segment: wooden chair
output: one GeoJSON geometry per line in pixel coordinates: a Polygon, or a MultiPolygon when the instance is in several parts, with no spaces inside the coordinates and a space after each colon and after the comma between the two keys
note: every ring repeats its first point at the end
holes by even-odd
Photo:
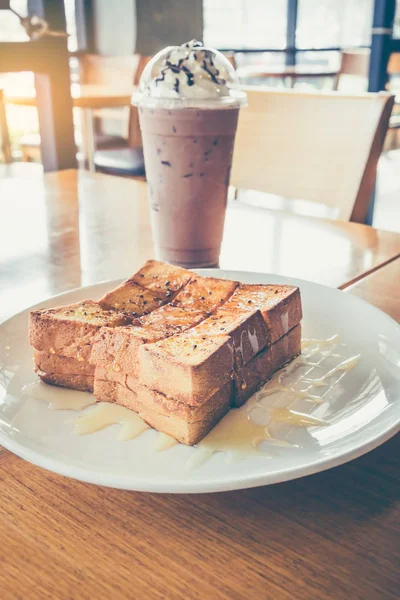
{"type": "Polygon", "coordinates": [[[387,70],[389,77],[388,89],[396,95],[395,103],[393,113],[390,120],[389,127],[388,138],[385,144],[385,150],[391,150],[399,148],[400,117],[400,53],[392,53],[389,58],[387,70]],[[397,84],[393,84],[397,79],[397,84]]]}
{"type": "MultiPolygon", "coordinates": [[[[139,124],[139,120],[137,107],[131,105],[129,114],[128,137],[128,143],[127,147],[119,147],[107,150],[100,150],[95,153],[94,162],[96,170],[104,173],[132,177],[143,177],[145,172],[142,145],[142,141],[139,124]]],[[[148,56],[141,56],[138,61],[133,80],[134,85],[138,85],[143,70],[150,59],[148,56]]]]}
{"type": "Polygon", "coordinates": [[[3,91],[4,90],[0,89],[0,149],[4,163],[12,163],[12,152],[7,120],[4,99],[3,95],[3,91]]]}
{"type": "MultiPolygon", "coordinates": [[[[118,86],[123,81],[133,82],[140,60],[140,55],[106,56],[95,54],[85,54],[79,58],[79,81],[83,84],[92,84],[112,86],[118,86]]],[[[89,115],[94,147],[98,149],[105,149],[124,146],[128,146],[127,123],[127,115],[125,108],[105,108],[96,110],[84,109],[89,115]],[[118,128],[123,133],[108,133],[103,130],[104,123],[111,122],[118,123],[118,128]]],[[[24,161],[40,160],[40,133],[31,133],[20,137],[19,144],[24,161]]],[[[75,139],[79,147],[88,133],[85,117],[80,124],[86,128],[81,139],[75,139]]]]}
{"type": "MultiPolygon", "coordinates": [[[[82,84],[94,84],[118,87],[123,81],[133,83],[136,71],[140,62],[140,57],[138,54],[117,56],[104,56],[96,54],[84,54],[79,61],[79,79],[82,84]]],[[[117,146],[127,146],[127,117],[125,108],[104,108],[92,111],[94,122],[95,144],[96,149],[104,149],[117,146]],[[123,133],[108,133],[104,130],[106,124],[114,122],[123,133]]]]}
{"type": "Polygon", "coordinates": [[[358,48],[360,49],[348,49],[350,50],[343,49],[341,52],[341,61],[340,68],[334,83],[334,89],[337,90],[339,89],[342,76],[353,76],[361,81],[361,89],[356,91],[367,91],[369,69],[370,53],[370,49],[358,48]]]}
{"type": "Polygon", "coordinates": [[[400,76],[400,52],[396,52],[391,54],[389,59],[387,71],[390,76],[400,76]]]}
{"type": "MultiPolygon", "coordinates": [[[[340,89],[340,81],[345,79],[341,76],[354,76],[354,79],[358,79],[357,86],[353,91],[367,91],[368,84],[370,53],[370,49],[363,49],[342,50],[341,55],[341,67],[336,80],[335,89],[340,89]]],[[[389,122],[389,128],[384,146],[384,151],[397,148],[397,135],[400,128],[400,118],[399,103],[396,99],[393,113],[389,122]]],[[[389,59],[387,70],[390,79],[400,74],[400,53],[392,53],[389,59]]],[[[395,93],[395,89],[393,89],[389,80],[387,89],[395,93]]]]}
{"type": "Polygon", "coordinates": [[[394,100],[393,96],[385,92],[352,96],[331,92],[316,92],[306,93],[293,90],[265,90],[258,88],[247,88],[248,108],[241,109],[233,160],[231,183],[239,189],[249,189],[263,191],[293,200],[299,199],[318,203],[337,208],[337,219],[365,222],[376,174],[377,162],[382,149],[394,100]]]}

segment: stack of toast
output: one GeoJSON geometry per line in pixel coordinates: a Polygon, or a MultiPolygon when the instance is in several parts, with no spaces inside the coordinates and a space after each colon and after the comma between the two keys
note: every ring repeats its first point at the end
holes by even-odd
{"type": "Polygon", "coordinates": [[[47,383],[93,392],[97,400],[117,403],[137,412],[148,424],[186,444],[193,445],[199,442],[231,408],[240,406],[279,369],[301,352],[301,301],[298,287],[283,285],[248,285],[233,281],[200,276],[186,270],[155,261],[148,261],[136,274],[96,302],[90,300],[59,308],[33,311],[30,318],[30,341],[34,349],[35,368],[40,378],[47,383]]]}

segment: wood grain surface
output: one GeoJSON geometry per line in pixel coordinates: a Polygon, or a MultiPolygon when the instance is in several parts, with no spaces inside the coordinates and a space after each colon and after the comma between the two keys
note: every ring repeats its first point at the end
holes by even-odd
{"type": "MultiPolygon", "coordinates": [[[[74,108],[89,108],[94,109],[98,108],[130,106],[132,93],[134,90],[133,86],[115,86],[100,84],[78,84],[74,83],[71,87],[71,94],[74,108]]],[[[12,90],[5,91],[5,103],[10,104],[26,106],[36,106],[36,101],[35,88],[24,90],[12,90]]]]}
{"type": "MultiPolygon", "coordinates": [[[[0,584],[2,599],[178,599],[365,600],[398,599],[400,554],[399,435],[366,456],[329,471],[287,483],[244,491],[190,496],[145,494],[95,487],[52,474],[27,463],[5,451],[0,451],[0,584]]],[[[17,298],[25,288],[25,306],[47,294],[107,277],[126,275],[151,254],[151,240],[144,202],[145,186],[106,177],[82,175],[78,183],[80,204],[78,208],[76,173],[62,173],[32,182],[10,182],[8,192],[19,210],[19,219],[9,223],[10,235],[24,219],[31,224],[35,210],[39,215],[32,229],[39,230],[30,242],[26,229],[21,230],[20,245],[10,245],[8,267],[1,266],[1,299],[17,298]]],[[[287,242],[296,230],[306,246],[311,236],[315,236],[315,267],[305,266],[315,281],[329,279],[325,267],[336,255],[339,268],[328,268],[331,285],[343,285],[371,270],[378,269],[349,288],[347,293],[357,293],[400,320],[398,302],[400,292],[399,259],[379,268],[398,253],[398,237],[356,226],[280,217],[287,242]]],[[[250,270],[263,259],[267,270],[283,271],[291,266],[282,246],[275,267],[266,250],[261,260],[242,244],[250,270]]],[[[272,228],[278,221],[267,213],[266,222],[272,228]]],[[[231,216],[228,227],[235,227],[235,219],[231,216]]],[[[14,307],[8,302],[6,313],[14,307]]]]}
{"type": "Polygon", "coordinates": [[[400,257],[380,269],[362,279],[357,285],[353,285],[348,288],[351,292],[359,296],[390,315],[400,323],[400,257]]]}
{"type": "MultiPolygon", "coordinates": [[[[146,183],[133,180],[75,171],[63,171],[58,173],[20,178],[0,178],[0,196],[7,209],[5,218],[0,221],[0,256],[10,257],[0,263],[0,277],[6,284],[0,286],[0,321],[20,310],[63,291],[101,281],[127,277],[147,259],[153,257],[153,246],[150,226],[146,183]]],[[[225,233],[220,263],[222,268],[278,274],[302,278],[337,287],[343,287],[400,255],[400,235],[393,233],[380,231],[361,225],[321,219],[312,219],[278,210],[269,210],[232,200],[227,212],[225,233]]]]}

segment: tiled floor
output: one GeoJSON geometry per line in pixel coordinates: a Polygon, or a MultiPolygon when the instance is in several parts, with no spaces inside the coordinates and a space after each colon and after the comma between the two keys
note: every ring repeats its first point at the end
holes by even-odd
{"type": "MultiPolygon", "coordinates": [[[[378,167],[378,173],[374,220],[374,226],[380,229],[395,231],[400,233],[400,149],[385,153],[381,158],[378,167]]],[[[42,166],[37,164],[29,163],[15,163],[11,165],[0,165],[0,193],[1,191],[1,178],[10,176],[25,177],[39,176],[42,172],[42,166]]],[[[1,201],[1,192],[0,194],[0,203],[1,201]]]]}

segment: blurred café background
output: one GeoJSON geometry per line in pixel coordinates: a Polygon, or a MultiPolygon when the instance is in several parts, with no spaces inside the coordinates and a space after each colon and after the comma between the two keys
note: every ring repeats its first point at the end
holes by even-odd
{"type": "MultiPolygon", "coordinates": [[[[136,112],[130,105],[131,94],[149,57],[166,45],[181,43],[192,38],[203,39],[206,44],[222,50],[236,66],[243,85],[302,90],[336,90],[346,93],[389,91],[398,93],[379,163],[372,210],[367,220],[376,227],[400,231],[400,26],[400,0],[326,0],[117,0],[0,0],[0,176],[27,175],[74,167],[141,179],[145,178],[140,134],[136,112]]],[[[291,137],[290,124],[282,134],[291,137]]],[[[356,128],[348,134],[356,137],[360,132],[356,128]]]]}

